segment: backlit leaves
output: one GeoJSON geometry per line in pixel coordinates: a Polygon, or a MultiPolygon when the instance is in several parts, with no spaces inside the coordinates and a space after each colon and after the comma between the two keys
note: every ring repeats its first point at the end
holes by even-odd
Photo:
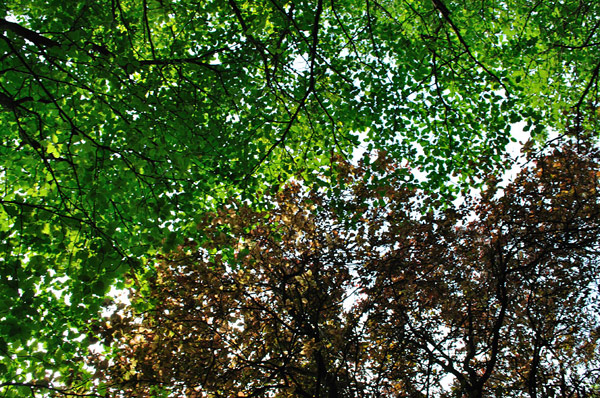
{"type": "MultiPolygon", "coordinates": [[[[590,1],[533,2],[522,0],[460,3],[455,1],[369,1],[119,0],[86,2],[5,0],[0,5],[0,236],[1,254],[0,327],[6,346],[1,359],[14,363],[2,380],[26,384],[29,373],[38,380],[60,368],[61,375],[71,373],[63,358],[76,357],[87,342],[73,339],[96,314],[111,285],[123,286],[126,273],[143,275],[154,253],[174,249],[187,238],[202,242],[206,233],[199,225],[203,214],[232,198],[255,201],[260,191],[275,189],[300,174],[305,185],[332,186],[320,176],[340,157],[354,157],[359,146],[378,151],[426,176],[419,183],[444,199],[482,183],[489,172],[505,167],[503,154],[512,123],[522,122],[536,137],[543,137],[547,126],[594,131],[597,109],[598,59],[598,4],[590,1]]],[[[372,182],[385,188],[386,180],[372,182]]]]}
{"type": "Polygon", "coordinates": [[[597,315],[599,213],[598,152],[590,143],[573,141],[529,156],[529,162],[512,183],[501,189],[491,176],[481,198],[469,198],[460,206],[423,214],[416,207],[427,196],[407,184],[395,164],[382,155],[369,165],[356,167],[339,160],[336,186],[345,187],[336,195],[290,183],[271,198],[275,208],[257,212],[236,201],[205,217],[199,227],[207,232],[207,241],[190,241],[157,260],[155,276],[133,292],[133,302],[99,325],[105,344],[113,349],[90,358],[99,369],[98,376],[116,396],[153,396],[158,390],[184,396],[240,396],[315,397],[414,396],[564,396],[583,397],[595,388],[598,381],[598,332],[600,325],[597,315]],[[373,183],[387,175],[387,187],[373,183]]]}

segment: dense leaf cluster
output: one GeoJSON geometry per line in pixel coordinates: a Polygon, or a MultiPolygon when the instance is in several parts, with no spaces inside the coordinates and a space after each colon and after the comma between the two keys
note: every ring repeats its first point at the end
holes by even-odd
{"type": "Polygon", "coordinates": [[[201,241],[206,232],[196,228],[206,210],[215,209],[229,197],[254,200],[260,190],[275,189],[300,172],[307,186],[325,181],[317,175],[331,168],[332,158],[355,156],[358,151],[385,151],[400,164],[406,162],[423,177],[421,184],[447,198],[461,190],[480,185],[490,171],[505,168],[504,151],[516,122],[542,140],[546,126],[595,131],[600,64],[597,60],[599,3],[579,1],[490,0],[471,2],[448,0],[108,0],[82,1],[40,0],[4,0],[0,8],[0,262],[0,386],[20,388],[26,396],[35,380],[53,380],[62,386],[61,376],[76,374],[89,341],[80,339],[90,319],[95,317],[110,286],[122,287],[128,271],[141,279],[150,259],[159,251],[171,251],[187,237],[201,241]]]}
{"type": "Polygon", "coordinates": [[[209,216],[201,226],[211,238],[201,244],[191,241],[158,261],[155,276],[133,294],[133,305],[123,306],[100,326],[104,344],[114,348],[113,353],[93,356],[102,390],[116,396],[261,397],[452,397],[580,397],[597,396],[600,379],[600,323],[598,301],[600,230],[599,152],[582,143],[567,145],[530,158],[530,163],[507,188],[499,190],[491,179],[482,198],[469,198],[463,205],[423,215],[410,207],[420,200],[420,192],[393,178],[385,189],[372,184],[376,177],[367,177],[366,170],[379,170],[379,176],[395,168],[382,157],[366,169],[339,163],[340,184],[346,186],[340,198],[291,184],[273,198],[277,206],[270,212],[257,212],[235,203],[209,216]]]}

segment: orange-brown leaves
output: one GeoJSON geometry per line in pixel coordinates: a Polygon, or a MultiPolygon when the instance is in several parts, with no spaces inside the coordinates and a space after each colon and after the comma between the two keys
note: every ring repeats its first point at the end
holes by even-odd
{"type": "Polygon", "coordinates": [[[302,182],[290,183],[271,197],[273,208],[257,211],[237,201],[205,217],[199,226],[206,235],[205,242],[191,242],[161,257],[147,292],[134,292],[133,303],[150,302],[149,310],[139,313],[130,308],[104,325],[105,341],[118,349],[112,364],[99,366],[115,384],[115,396],[150,397],[160,388],[176,396],[203,397],[343,397],[448,395],[487,396],[502,391],[504,396],[550,396],[556,385],[576,398],[598,367],[599,322],[591,310],[597,299],[600,219],[597,151],[583,144],[568,145],[537,157],[502,191],[494,178],[480,198],[466,198],[462,206],[422,214],[417,206],[425,196],[405,183],[400,169],[382,154],[369,168],[340,162],[334,192],[305,188],[302,182]]]}
{"type": "Polygon", "coordinates": [[[456,388],[464,394],[490,394],[498,388],[512,388],[516,395],[526,392],[548,396],[552,390],[551,384],[563,381],[565,391],[577,396],[579,383],[593,382],[593,378],[585,379],[598,364],[598,350],[593,358],[587,354],[591,348],[575,350],[575,340],[587,341],[585,347],[596,347],[599,338],[593,332],[600,322],[595,314],[599,277],[598,262],[600,225],[599,168],[598,151],[587,144],[570,144],[535,157],[534,162],[500,193],[495,180],[487,184],[492,188],[479,199],[469,198],[462,207],[426,217],[419,223],[408,224],[404,216],[392,222],[387,234],[399,238],[395,249],[382,261],[370,263],[364,280],[375,280],[368,292],[376,311],[370,326],[372,335],[394,346],[392,358],[380,355],[379,361],[387,362],[389,376],[422,391],[433,391],[444,376],[450,375],[455,381],[456,388]]]}
{"type": "Polygon", "coordinates": [[[109,333],[119,348],[119,358],[108,369],[108,376],[120,386],[113,391],[121,395],[151,396],[153,389],[164,388],[172,393],[193,396],[319,396],[348,388],[360,388],[359,375],[350,372],[365,372],[365,343],[360,336],[360,314],[349,312],[357,286],[356,271],[368,259],[376,260],[377,254],[372,249],[386,211],[364,203],[373,191],[360,178],[362,171],[348,164],[340,164],[348,178],[357,178],[364,196],[333,199],[318,191],[308,191],[299,183],[290,183],[273,197],[273,208],[267,211],[256,211],[243,204],[235,203],[206,216],[199,225],[208,239],[198,244],[190,242],[175,252],[163,255],[157,265],[155,281],[151,281],[148,294],[135,293],[134,300],[154,303],[149,311],[142,313],[128,312],[123,323],[116,327],[120,333],[109,333]],[[345,214],[359,210],[362,224],[358,231],[347,228],[345,214]]]}

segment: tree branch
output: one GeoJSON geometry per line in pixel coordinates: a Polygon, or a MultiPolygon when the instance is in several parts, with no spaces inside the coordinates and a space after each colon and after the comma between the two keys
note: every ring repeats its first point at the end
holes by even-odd
{"type": "Polygon", "coordinates": [[[10,22],[0,17],[0,31],[10,31],[19,36],[33,43],[39,47],[51,47],[60,46],[60,43],[44,36],[32,30],[25,28],[20,25],[16,23],[10,22]]]}
{"type": "MultiPolygon", "coordinates": [[[[9,31],[31,42],[37,46],[43,48],[48,48],[61,46],[62,43],[44,36],[34,31],[24,27],[16,23],[7,21],[0,17],[0,31],[4,32],[9,31]]],[[[104,56],[108,56],[113,55],[107,48],[102,45],[90,42],[85,43],[91,45],[92,49],[104,56]]]]}
{"type": "Polygon", "coordinates": [[[580,121],[580,108],[585,98],[589,92],[594,83],[598,78],[598,77],[600,70],[600,61],[596,66],[592,72],[592,75],[581,96],[579,100],[576,105],[573,106],[577,113],[576,118],[577,116],[577,122],[579,125],[580,121]]]}
{"type": "Polygon", "coordinates": [[[491,71],[474,56],[470,49],[470,48],[464,39],[459,29],[450,17],[450,11],[445,5],[442,0],[432,0],[436,9],[441,13],[443,17],[450,25],[456,36],[467,52],[467,53],[472,60],[487,73],[495,79],[504,89],[507,95],[509,95],[510,91],[497,75],[491,71]]]}

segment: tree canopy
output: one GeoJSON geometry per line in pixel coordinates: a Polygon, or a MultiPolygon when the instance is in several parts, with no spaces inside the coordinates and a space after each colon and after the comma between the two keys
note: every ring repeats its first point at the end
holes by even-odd
{"type": "MultiPolygon", "coordinates": [[[[407,189],[402,179],[394,181],[383,191],[365,177],[365,168],[339,164],[346,189],[343,197],[334,198],[292,183],[272,198],[277,206],[266,214],[235,203],[207,217],[202,227],[212,238],[201,245],[191,240],[157,262],[155,277],[134,293],[132,306],[123,306],[98,326],[103,343],[116,349],[112,355],[100,354],[94,357],[102,390],[119,397],[185,396],[190,397],[424,397],[428,396],[451,397],[586,397],[600,394],[600,321],[598,307],[600,207],[599,152],[586,146],[569,145],[535,157],[535,161],[500,193],[492,180],[483,197],[443,211],[421,215],[410,208],[420,198],[419,190],[407,189]]],[[[380,165],[388,172],[395,166],[382,158],[380,165]]]]}
{"type": "Polygon", "coordinates": [[[201,243],[209,237],[200,226],[207,211],[215,211],[230,198],[250,201],[253,209],[269,207],[264,192],[275,192],[295,175],[307,185],[336,190],[337,158],[353,159],[359,151],[385,154],[404,166],[379,181],[382,187],[393,177],[445,198],[481,185],[489,173],[506,167],[504,153],[513,124],[520,123],[541,143],[549,126],[558,131],[596,131],[599,63],[597,56],[599,3],[575,1],[486,0],[482,2],[387,0],[242,1],[238,0],[98,0],[94,1],[10,0],[0,3],[0,246],[0,387],[72,375],[90,342],[80,339],[90,320],[96,318],[110,287],[124,287],[128,279],[143,282],[152,275],[152,261],[158,253],[169,253],[188,239],[201,243]]]}

